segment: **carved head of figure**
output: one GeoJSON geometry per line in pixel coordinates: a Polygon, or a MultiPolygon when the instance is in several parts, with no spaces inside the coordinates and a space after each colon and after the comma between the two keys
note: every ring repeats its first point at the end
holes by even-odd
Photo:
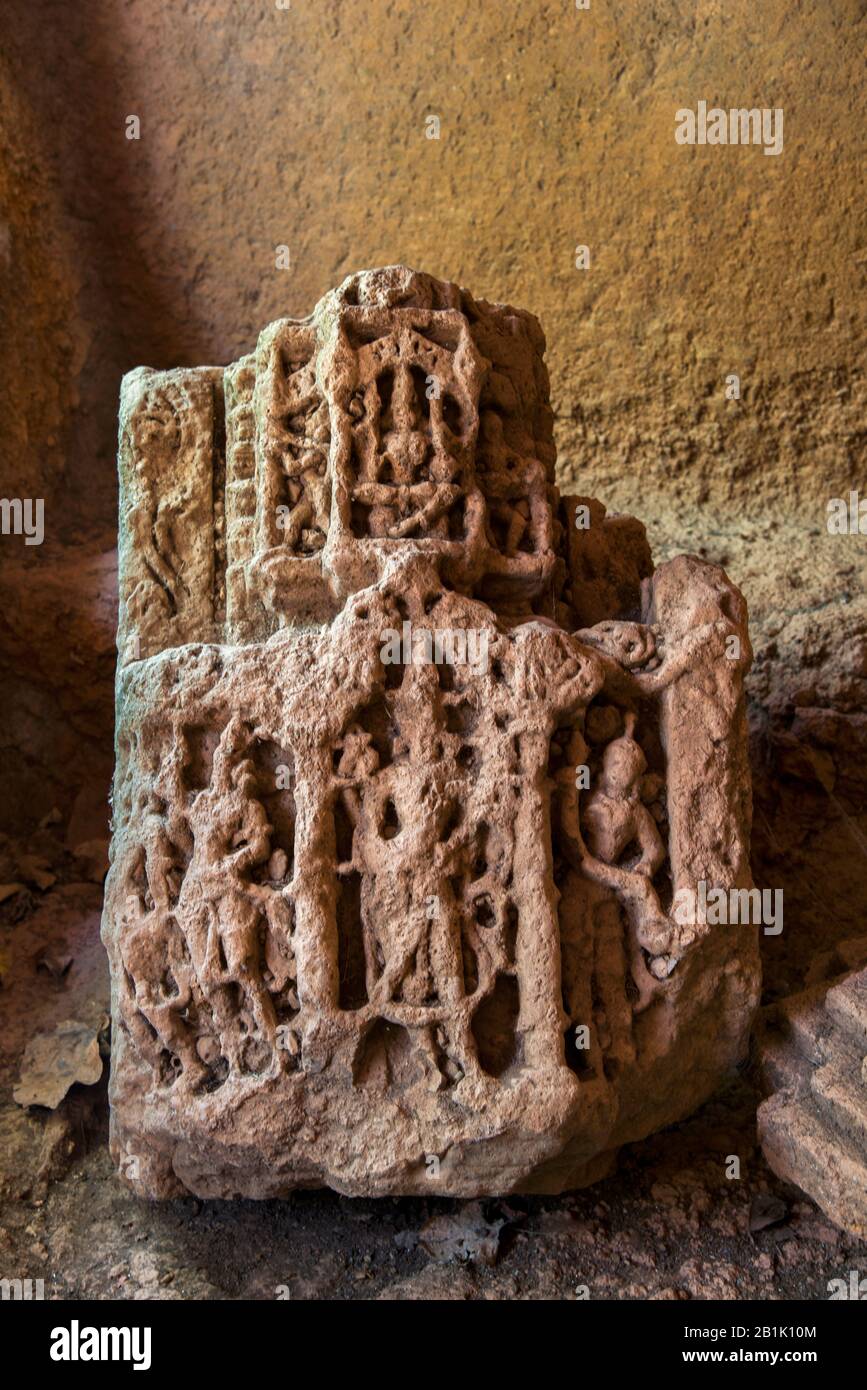
{"type": "Polygon", "coordinates": [[[581,642],[599,649],[628,670],[645,665],[656,653],[656,638],[651,628],[643,624],[628,621],[612,620],[598,623],[592,628],[579,631],[574,634],[581,642]]]}
{"type": "Polygon", "coordinates": [[[635,715],[626,715],[626,733],[608,744],[603,755],[602,772],[602,786],[606,794],[616,799],[633,799],[638,793],[638,785],[647,768],[646,758],[640,746],[633,736],[635,715]]]}
{"type": "Polygon", "coordinates": [[[131,414],[128,425],[129,438],[139,473],[145,466],[153,473],[155,464],[164,465],[179,448],[181,433],[178,415],[179,393],[172,393],[168,388],[160,390],[149,389],[143,394],[137,407],[131,414]]]}
{"type": "Polygon", "coordinates": [[[340,777],[351,778],[360,778],[369,777],[379,769],[379,756],[373,743],[371,734],[357,724],[352,724],[342,740],[342,750],[337,770],[340,777]]]}

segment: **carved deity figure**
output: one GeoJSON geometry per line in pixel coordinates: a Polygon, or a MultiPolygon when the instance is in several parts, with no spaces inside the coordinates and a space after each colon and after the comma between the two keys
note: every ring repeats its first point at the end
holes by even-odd
{"type": "Polygon", "coordinates": [[[460,920],[449,876],[450,858],[446,834],[460,791],[460,770],[444,752],[437,676],[433,665],[408,665],[396,706],[396,723],[406,731],[394,740],[394,761],[382,769],[365,733],[350,731],[338,769],[343,776],[365,774],[359,791],[351,787],[343,793],[354,831],[352,864],[362,875],[362,905],[369,999],[374,1009],[412,1028],[425,1054],[436,1085],[441,1083],[435,1040],[437,1028],[447,1036],[446,1047],[464,1074],[479,1072],[469,1029],[446,1021],[464,995],[460,920]]]}
{"type": "Polygon", "coordinates": [[[195,794],[186,814],[193,841],[192,857],[178,899],[177,912],[202,992],[214,1012],[232,1064],[242,1070],[241,1048],[246,1038],[239,1036],[231,986],[237,988],[258,1031],[274,1059],[278,1060],[275,1011],[263,977],[263,955],[260,942],[263,914],[267,928],[279,935],[288,932],[289,912],[279,893],[250,879],[249,870],[269,860],[271,827],[261,803],[255,798],[256,780],[251,761],[244,756],[250,737],[238,716],[233,716],[223,731],[214,754],[210,787],[195,794]]]}
{"type": "MultiPolygon", "coordinates": [[[[667,856],[657,825],[641,798],[640,787],[647,768],[646,758],[634,735],[636,716],[627,712],[624,735],[606,745],[597,784],[581,806],[578,788],[579,772],[586,767],[587,746],[579,730],[571,737],[567,765],[559,774],[561,842],[570,861],[579,872],[604,887],[613,890],[627,911],[632,944],[650,956],[649,971],[657,979],[669,973],[673,965],[669,952],[687,944],[685,931],[665,915],[651,881],[667,856]]],[[[639,955],[633,950],[634,978],[646,1004],[648,983],[639,955]]]]}
{"type": "Polygon", "coordinates": [[[422,334],[405,327],[395,335],[384,336],[361,353],[372,379],[350,404],[358,466],[352,498],[368,509],[368,533],[376,538],[403,539],[413,536],[449,538],[448,513],[463,493],[457,478],[461,469],[462,439],[453,419],[451,429],[444,418],[444,403],[453,384],[454,355],[424,338],[422,334]]]}
{"type": "Polygon", "coordinates": [[[128,429],[136,481],[136,500],[125,518],[132,544],[143,562],[145,574],[127,600],[128,611],[142,633],[154,620],[149,611],[153,607],[170,616],[177,606],[182,567],[173,532],[171,509],[165,505],[156,481],[161,472],[169,469],[180,448],[181,433],[176,404],[177,392],[151,390],[146,392],[130,420],[128,429]]]}
{"type": "Polygon", "coordinates": [[[146,791],[141,798],[142,825],[140,838],[126,866],[127,897],[120,938],[120,952],[124,967],[124,990],[128,1006],[127,1021],[151,1054],[154,1050],[147,1037],[136,1025],[136,1016],[140,1013],[150,1026],[165,1053],[178,1059],[186,1083],[199,1081],[205,1073],[196,1051],[196,1034],[184,1016],[192,1001],[194,969],[173,913],[179,875],[179,851],[169,836],[160,796],[146,791]]]}

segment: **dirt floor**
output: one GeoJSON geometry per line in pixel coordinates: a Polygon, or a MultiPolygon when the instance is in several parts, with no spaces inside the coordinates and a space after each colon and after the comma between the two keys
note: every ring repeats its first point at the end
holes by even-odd
{"type": "MultiPolygon", "coordinates": [[[[843,1236],[811,1206],[774,1181],[755,1149],[754,1095],[740,1078],[692,1121],[624,1153],[618,1174],[590,1190],[557,1198],[510,1198],[471,1203],[415,1199],[363,1200],[305,1191],[284,1202],[203,1202],[191,1198],[158,1205],[146,1205],[124,1192],[107,1157],[104,1096],[70,1107],[68,1117],[77,1152],[61,1178],[36,1185],[21,1170],[10,1179],[2,1240],[2,1270],[45,1281],[46,1297],[100,1299],[661,1299],[826,1299],[828,1280],[865,1265],[867,1247],[843,1236]],[[741,1180],[726,1180],[726,1156],[735,1152],[742,1157],[741,1180]]],[[[13,1127],[18,1154],[39,1149],[44,1124],[20,1113],[13,1125],[7,1112],[6,1138],[13,1127]]]]}
{"type": "MultiPolygon", "coordinates": [[[[295,1299],[828,1298],[828,1280],[867,1267],[867,1245],[844,1236],[807,1200],[772,1177],[756,1146],[753,1076],[749,1064],[702,1111],[687,1122],[622,1152],[616,1174],[587,1191],[555,1198],[508,1197],[473,1204],[437,1199],[350,1200],[328,1192],[303,1192],[284,1202],[230,1204],[187,1199],[156,1206],[133,1199],[116,1176],[108,1155],[106,1083],[75,1085],[55,1112],[13,1101],[28,1040],[70,1018],[78,1021],[92,1057],[107,1036],[108,978],[98,934],[104,842],[73,843],[86,827],[50,817],[40,831],[2,844],[0,882],[23,884],[0,903],[0,1195],[0,1276],[45,1279],[46,1296],[139,1299],[295,1299]]],[[[767,1000],[777,999],[833,968],[834,945],[864,933],[862,907],[867,838],[863,782],[867,624],[864,550],[856,537],[828,537],[821,514],[810,527],[767,517],[706,530],[702,553],[725,564],[749,597],[756,659],[750,685],[756,813],[753,860],[758,884],[785,890],[785,931],[764,941],[767,1000]]],[[[695,544],[697,519],[688,515],[648,522],[657,560],[695,544]]]]}

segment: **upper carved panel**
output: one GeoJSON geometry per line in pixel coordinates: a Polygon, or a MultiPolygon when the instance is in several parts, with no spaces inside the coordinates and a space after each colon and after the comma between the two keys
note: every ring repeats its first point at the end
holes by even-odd
{"type": "Polygon", "coordinates": [[[420,550],[433,561],[444,584],[498,606],[549,609],[558,568],[552,433],[541,329],[530,314],[476,301],[463,290],[400,267],[355,275],[321,301],[308,321],[278,320],[263,332],[255,353],[226,369],[193,369],[162,373],[139,370],[126,378],[121,403],[121,498],[127,542],[121,560],[124,642],[132,638],[128,660],[190,640],[254,641],[290,621],[332,617],[349,596],[381,578],[395,559],[420,550]]]}

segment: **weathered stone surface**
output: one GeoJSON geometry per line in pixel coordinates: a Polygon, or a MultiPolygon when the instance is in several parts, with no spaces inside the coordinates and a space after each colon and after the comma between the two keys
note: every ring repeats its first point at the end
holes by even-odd
{"type": "Polygon", "coordinates": [[[867,938],[842,944],[842,958],[857,958],[865,968],[817,984],[763,1011],[755,1047],[760,1079],[769,1097],[758,1110],[759,1135],[766,1160],[779,1176],[795,1184],[816,1201],[833,1221],[858,1237],[867,1235],[867,938]]]}
{"type": "Polygon", "coordinates": [[[589,501],[558,496],[542,332],[532,316],[398,266],[350,277],[304,321],[282,320],[264,331],[255,352],[229,368],[131,373],[121,397],[121,565],[114,837],[103,930],[114,978],[113,1149],[122,1172],[141,1193],[269,1196],[324,1183],[349,1193],[557,1191],[598,1177],[619,1145],[689,1113],[743,1054],[758,987],[756,927],[683,922],[673,905],[701,884],[748,890],[749,793],[742,675],[751,658],[744,602],[720,568],[684,555],[653,571],[642,527],[589,501]]]}

